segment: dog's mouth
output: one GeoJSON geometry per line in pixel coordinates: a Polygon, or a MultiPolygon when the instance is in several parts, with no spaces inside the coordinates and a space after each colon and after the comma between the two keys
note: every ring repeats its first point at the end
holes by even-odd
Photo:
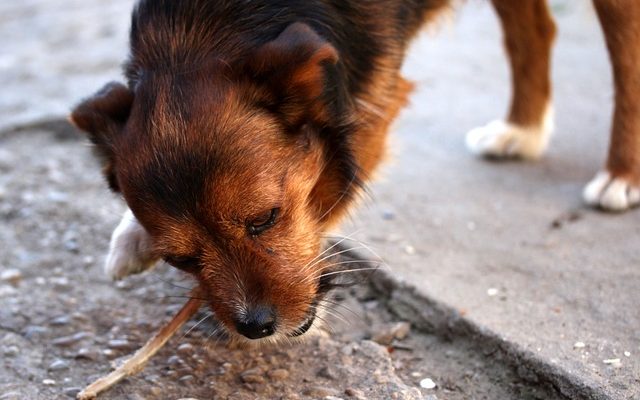
{"type": "Polygon", "coordinates": [[[318,291],[316,296],[309,308],[309,310],[305,319],[301,325],[291,333],[287,334],[287,337],[298,337],[304,334],[313,326],[319,305],[322,301],[333,289],[347,287],[353,285],[353,282],[339,282],[338,276],[333,269],[321,274],[318,279],[318,291]]]}
{"type": "Polygon", "coordinates": [[[335,275],[330,273],[320,274],[318,282],[318,292],[315,299],[310,306],[306,318],[300,326],[292,332],[286,335],[289,337],[298,337],[304,334],[312,327],[316,317],[319,305],[332,289],[349,285],[335,284],[335,275]]]}
{"type": "Polygon", "coordinates": [[[296,337],[300,336],[304,334],[312,327],[316,317],[316,306],[314,303],[310,308],[309,312],[303,323],[296,329],[292,332],[287,335],[289,337],[296,337]]]}

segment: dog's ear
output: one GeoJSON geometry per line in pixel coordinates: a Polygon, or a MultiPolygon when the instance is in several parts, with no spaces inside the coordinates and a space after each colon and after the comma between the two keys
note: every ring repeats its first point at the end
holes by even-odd
{"type": "Polygon", "coordinates": [[[91,97],[83,101],[72,110],[70,121],[77,127],[88,134],[90,140],[96,147],[97,153],[103,161],[103,172],[111,189],[117,192],[119,189],[115,173],[113,142],[121,132],[129,116],[133,100],[133,95],[127,87],[119,83],[110,82],[91,97]]]}
{"type": "Polygon", "coordinates": [[[265,84],[271,91],[275,98],[274,106],[290,126],[296,127],[307,122],[312,122],[322,125],[327,124],[335,115],[336,98],[332,95],[337,89],[338,83],[333,79],[338,61],[338,53],[336,49],[307,25],[302,23],[294,23],[289,26],[275,39],[261,46],[249,62],[251,72],[258,82],[265,84]]]}

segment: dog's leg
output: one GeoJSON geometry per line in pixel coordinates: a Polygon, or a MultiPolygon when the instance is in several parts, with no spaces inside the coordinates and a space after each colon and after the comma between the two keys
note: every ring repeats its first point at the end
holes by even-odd
{"type": "Polygon", "coordinates": [[[584,188],[584,198],[587,203],[607,210],[622,211],[640,203],[640,3],[633,1],[593,0],[605,35],[613,69],[615,92],[615,108],[613,118],[611,142],[606,167],[584,188]]]}
{"type": "Polygon", "coordinates": [[[550,65],[551,50],[555,35],[555,26],[545,0],[514,1],[510,0],[492,0],[502,25],[506,50],[510,61],[513,91],[510,110],[506,121],[498,120],[468,132],[466,140],[468,148],[475,154],[491,157],[516,157],[528,159],[535,159],[543,153],[548,143],[553,123],[551,98],[550,65]]]}
{"type": "Polygon", "coordinates": [[[105,265],[105,273],[114,280],[121,279],[129,275],[141,272],[150,268],[155,265],[158,260],[151,251],[151,241],[149,235],[139,223],[131,211],[127,209],[123,216],[121,221],[112,234],[108,253],[105,265]]]}

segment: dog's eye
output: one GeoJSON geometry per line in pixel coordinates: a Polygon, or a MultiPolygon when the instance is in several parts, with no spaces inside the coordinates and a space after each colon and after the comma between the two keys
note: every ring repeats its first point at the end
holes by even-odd
{"type": "Polygon", "coordinates": [[[280,208],[274,208],[269,211],[265,213],[250,221],[247,225],[247,229],[249,233],[253,236],[258,235],[265,231],[274,225],[280,210],[280,208]]]}
{"type": "Polygon", "coordinates": [[[197,257],[187,256],[163,256],[164,261],[173,266],[179,269],[183,270],[187,272],[197,272],[200,268],[199,261],[197,257]]]}

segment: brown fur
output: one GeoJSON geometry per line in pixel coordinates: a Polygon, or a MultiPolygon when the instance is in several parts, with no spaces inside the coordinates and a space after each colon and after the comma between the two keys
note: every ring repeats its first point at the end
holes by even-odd
{"type": "Polygon", "coordinates": [[[504,31],[504,40],[511,67],[513,92],[510,109],[508,113],[508,121],[520,126],[540,126],[547,106],[551,100],[550,63],[552,46],[556,30],[545,0],[533,0],[522,2],[507,0],[492,0],[493,4],[498,15],[504,31]]]}

